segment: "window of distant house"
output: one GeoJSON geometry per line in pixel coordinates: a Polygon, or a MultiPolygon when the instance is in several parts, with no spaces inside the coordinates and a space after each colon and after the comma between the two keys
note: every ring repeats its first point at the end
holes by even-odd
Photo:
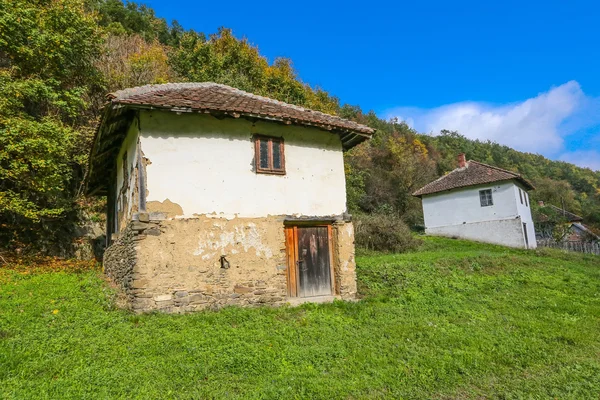
{"type": "Polygon", "coordinates": [[[519,195],[521,204],[523,204],[523,196],[522,191],[519,187],[518,191],[519,189],[519,195]]]}
{"type": "Polygon", "coordinates": [[[524,192],[524,196],[525,202],[526,207],[528,207],[528,196],[527,192],[524,192]]]}
{"type": "Polygon", "coordinates": [[[254,136],[255,148],[255,165],[257,173],[274,174],[285,175],[284,142],[282,138],[269,137],[265,136],[254,136]]]}
{"type": "Polygon", "coordinates": [[[486,190],[483,190],[479,191],[480,201],[480,203],[482,207],[491,206],[493,205],[492,192],[491,188],[486,190]]]}

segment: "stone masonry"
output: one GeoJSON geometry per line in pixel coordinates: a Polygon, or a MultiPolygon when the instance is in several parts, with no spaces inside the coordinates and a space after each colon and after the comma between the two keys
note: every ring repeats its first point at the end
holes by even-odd
{"type": "MultiPolygon", "coordinates": [[[[138,213],[136,221],[131,221],[106,252],[104,262],[106,274],[125,291],[133,310],[140,312],[156,310],[174,313],[188,312],[208,308],[218,308],[229,305],[251,306],[256,305],[282,305],[290,300],[287,296],[287,266],[283,217],[225,219],[211,216],[203,216],[187,219],[168,219],[161,213],[138,213]]],[[[337,298],[352,299],[356,296],[356,285],[352,223],[341,221],[333,224],[335,286],[337,298]]]]}

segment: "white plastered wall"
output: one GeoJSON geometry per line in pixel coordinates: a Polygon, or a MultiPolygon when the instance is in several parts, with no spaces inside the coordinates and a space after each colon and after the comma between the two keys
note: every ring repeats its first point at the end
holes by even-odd
{"type": "Polygon", "coordinates": [[[529,245],[529,248],[536,248],[537,246],[534,223],[532,218],[529,197],[524,187],[519,184],[515,184],[514,187],[515,194],[515,198],[517,201],[517,210],[518,214],[521,218],[522,222],[526,224],[527,230],[527,237],[529,245]],[[521,194],[523,201],[521,204],[521,198],[519,195],[519,189],[521,190],[521,194]]]}
{"type": "Polygon", "coordinates": [[[525,247],[525,241],[523,233],[522,222],[527,222],[528,237],[531,248],[535,247],[535,234],[529,209],[521,209],[518,194],[518,188],[513,181],[462,188],[423,196],[422,200],[426,230],[428,234],[458,237],[467,239],[493,243],[514,247],[525,247]],[[482,207],[480,201],[479,190],[491,189],[494,205],[482,207]]]}
{"type": "Polygon", "coordinates": [[[346,194],[342,146],[339,136],[319,129],[262,121],[252,122],[242,118],[238,119],[228,118],[220,119],[204,114],[177,114],[172,112],[142,111],[140,115],[140,144],[144,157],[149,160],[146,168],[147,186],[147,202],[163,202],[168,199],[182,208],[183,214],[177,217],[189,218],[195,215],[210,214],[230,217],[264,217],[270,215],[292,215],[325,216],[342,214],[346,209],[346,194]],[[286,175],[281,176],[254,173],[254,145],[252,139],[253,134],[284,137],[286,175]]]}
{"type": "Polygon", "coordinates": [[[504,182],[494,184],[469,187],[456,189],[424,196],[422,200],[426,227],[436,227],[503,219],[516,217],[518,215],[513,182],[504,182]],[[491,189],[494,205],[482,207],[480,203],[479,190],[491,189]]]}
{"type": "MultiPolygon", "coordinates": [[[[137,152],[138,138],[138,130],[137,121],[134,119],[127,133],[116,160],[116,196],[115,200],[116,204],[115,208],[116,212],[114,216],[116,224],[118,221],[118,214],[124,212],[128,221],[131,217],[133,204],[138,200],[132,198],[134,192],[135,178],[133,173],[137,162],[138,150],[137,152]],[[127,154],[126,165],[128,173],[128,182],[127,189],[122,193],[124,183],[124,171],[123,164],[125,151],[127,154]],[[126,209],[122,210],[125,203],[126,209]],[[123,203],[123,195],[125,199],[123,203]]],[[[118,231],[125,227],[119,226],[118,231]]]]}
{"type": "Polygon", "coordinates": [[[525,247],[522,230],[522,223],[520,217],[515,217],[517,218],[489,221],[484,221],[472,223],[467,223],[459,225],[453,225],[430,228],[425,229],[427,234],[439,236],[455,237],[482,242],[497,244],[513,247],[521,248],[525,247]]]}

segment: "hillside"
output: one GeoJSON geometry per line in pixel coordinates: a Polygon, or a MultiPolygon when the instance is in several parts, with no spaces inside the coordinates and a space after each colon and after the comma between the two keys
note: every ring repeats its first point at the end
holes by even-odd
{"type": "Polygon", "coordinates": [[[457,152],[466,152],[470,158],[522,173],[538,187],[531,198],[551,204],[564,205],[571,211],[583,216],[587,224],[600,230],[600,172],[545,158],[540,155],[524,153],[493,143],[468,140],[456,132],[443,132],[438,136],[424,135],[397,121],[386,121],[356,105],[342,104],[335,95],[300,80],[291,60],[283,58],[269,60],[260,53],[257,46],[237,37],[227,27],[211,34],[185,29],[175,21],[168,23],[148,7],[119,0],[61,0],[40,3],[32,0],[1,0],[4,12],[0,14],[0,190],[0,247],[15,248],[58,254],[72,254],[81,239],[80,225],[103,218],[104,202],[82,196],[89,151],[102,104],[107,93],[128,87],[154,83],[186,81],[210,81],[227,84],[247,91],[344,117],[378,129],[377,137],[347,154],[348,210],[355,214],[394,215],[413,228],[422,224],[420,203],[410,195],[417,188],[453,169],[457,152]]]}
{"type": "Polygon", "coordinates": [[[190,315],[133,315],[114,307],[114,293],[106,284],[99,270],[79,264],[64,265],[56,261],[42,265],[13,263],[0,270],[0,397],[5,398],[257,398],[494,398],[598,398],[600,394],[600,258],[550,251],[525,251],[447,239],[427,238],[419,251],[398,255],[369,254],[358,257],[358,278],[363,300],[355,303],[309,304],[296,308],[228,308],[220,312],[205,311],[190,315]]]}

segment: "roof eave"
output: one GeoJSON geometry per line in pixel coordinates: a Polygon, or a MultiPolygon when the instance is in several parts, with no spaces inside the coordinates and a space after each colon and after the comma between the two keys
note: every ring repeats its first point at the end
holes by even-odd
{"type": "Polygon", "coordinates": [[[314,127],[324,130],[337,133],[349,133],[369,139],[373,136],[376,131],[374,128],[366,127],[368,129],[355,129],[328,124],[322,124],[309,121],[289,118],[282,118],[264,114],[260,114],[213,108],[176,107],[168,106],[159,106],[151,104],[122,102],[116,101],[109,103],[115,108],[126,107],[134,109],[159,110],[166,110],[179,113],[187,112],[192,113],[221,114],[235,118],[245,117],[261,119],[269,121],[281,122],[287,125],[293,124],[314,127]]]}
{"type": "Polygon", "coordinates": [[[97,127],[90,153],[88,163],[88,167],[85,180],[85,190],[86,195],[92,196],[96,194],[104,194],[106,188],[94,184],[90,187],[90,181],[95,175],[94,166],[95,156],[97,156],[97,150],[101,144],[106,126],[112,124],[111,119],[113,117],[115,110],[123,110],[123,114],[130,110],[156,110],[169,111],[179,113],[194,113],[218,114],[237,119],[241,117],[261,119],[263,120],[282,123],[288,125],[294,124],[302,126],[312,127],[333,133],[339,135],[342,145],[343,150],[346,151],[371,138],[376,131],[375,129],[369,128],[370,132],[365,132],[365,130],[357,130],[324,124],[312,123],[309,121],[281,118],[265,115],[239,112],[206,108],[207,109],[200,109],[189,107],[174,107],[158,106],[149,104],[131,103],[117,101],[109,95],[108,100],[101,108],[102,115],[97,127]]]}
{"type": "Polygon", "coordinates": [[[479,183],[461,186],[457,186],[452,188],[440,190],[433,191],[431,192],[419,193],[420,190],[413,193],[412,196],[422,198],[423,196],[435,194],[439,193],[448,192],[459,189],[468,188],[476,186],[480,186],[487,185],[495,183],[504,182],[514,181],[515,180],[521,182],[525,186],[529,188],[529,190],[535,190],[534,186],[526,180],[520,176],[517,177],[488,182],[483,183],[479,183]]]}
{"type": "MultiPolygon", "coordinates": [[[[99,177],[96,168],[102,166],[102,160],[98,160],[99,156],[109,154],[115,151],[111,148],[103,149],[102,144],[107,140],[113,139],[116,143],[107,142],[111,145],[116,146],[125,138],[121,138],[122,134],[117,136],[116,141],[114,139],[114,132],[117,132],[122,126],[120,126],[115,129],[109,129],[110,126],[118,122],[123,122],[124,127],[128,127],[133,117],[132,112],[128,108],[116,106],[110,101],[103,105],[101,109],[103,112],[97,127],[90,153],[88,162],[88,166],[85,178],[85,184],[84,193],[89,196],[100,195],[105,195],[107,191],[107,183],[102,183],[102,177],[99,177]],[[122,110],[115,118],[115,110],[123,109],[122,110]],[[108,136],[105,135],[108,129],[108,136]]],[[[106,180],[107,173],[102,175],[106,180]]]]}

